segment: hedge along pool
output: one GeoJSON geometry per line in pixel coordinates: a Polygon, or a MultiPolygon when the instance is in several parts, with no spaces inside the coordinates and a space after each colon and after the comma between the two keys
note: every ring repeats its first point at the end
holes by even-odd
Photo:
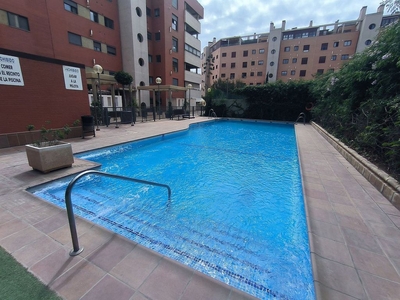
{"type": "MultiPolygon", "coordinates": [[[[91,175],[80,179],[72,191],[72,200],[75,214],[79,215],[156,251],[183,263],[210,276],[262,299],[315,299],[301,180],[294,125],[255,122],[218,121],[204,124],[193,124],[188,130],[83,153],[76,156],[102,164],[100,171],[167,184],[172,188],[172,197],[169,204],[166,189],[91,175]]],[[[64,195],[71,177],[30,189],[36,195],[65,208],[64,195]]]]}

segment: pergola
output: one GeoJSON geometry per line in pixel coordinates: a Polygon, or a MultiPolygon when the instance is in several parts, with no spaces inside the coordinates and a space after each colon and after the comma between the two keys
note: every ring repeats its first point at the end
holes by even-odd
{"type": "Polygon", "coordinates": [[[172,102],[172,92],[177,91],[186,91],[190,88],[172,85],[150,85],[148,86],[138,86],[137,89],[139,91],[138,95],[139,101],[140,104],[141,102],[141,91],[149,91],[149,92],[153,91],[153,105],[155,108],[155,93],[156,91],[161,92],[168,91],[168,96],[169,102],[172,102]]]}

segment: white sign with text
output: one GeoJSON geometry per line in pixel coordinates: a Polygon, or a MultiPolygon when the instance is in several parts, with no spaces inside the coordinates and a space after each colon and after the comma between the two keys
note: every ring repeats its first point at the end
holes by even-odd
{"type": "Polygon", "coordinates": [[[79,68],[67,66],[63,66],[64,80],[65,84],[65,88],[71,90],[83,90],[81,74],[81,72],[79,68]]]}
{"type": "Polygon", "coordinates": [[[24,86],[24,82],[21,70],[19,59],[18,57],[11,56],[0,54],[0,85],[24,86]]]}

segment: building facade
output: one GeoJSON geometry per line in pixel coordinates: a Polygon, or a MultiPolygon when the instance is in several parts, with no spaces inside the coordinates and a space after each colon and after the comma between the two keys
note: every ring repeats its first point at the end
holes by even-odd
{"type": "MultiPolygon", "coordinates": [[[[174,104],[178,105],[179,100],[187,98],[187,86],[191,87],[191,99],[200,98],[201,68],[201,46],[198,36],[201,32],[200,20],[203,18],[204,8],[195,0],[56,0],[52,1],[0,0],[0,56],[1,64],[0,73],[5,72],[0,78],[1,95],[4,100],[0,114],[3,124],[0,128],[0,147],[15,145],[5,135],[26,130],[27,125],[33,125],[39,130],[48,120],[54,129],[69,124],[83,116],[91,113],[87,95],[92,93],[95,99],[99,88],[103,94],[113,95],[118,87],[113,75],[118,71],[122,70],[131,74],[133,78],[132,89],[134,98],[138,98],[138,87],[155,85],[155,78],[160,77],[163,85],[182,87],[161,93],[160,101],[163,107],[167,106],[166,99],[173,100],[174,104]],[[100,64],[104,71],[98,76],[92,69],[95,64],[100,64]],[[67,86],[68,79],[76,81],[67,86]]],[[[155,105],[151,100],[156,95],[148,92],[142,94],[141,101],[148,106],[155,105]]]]}
{"type": "Polygon", "coordinates": [[[226,80],[239,80],[249,85],[258,85],[279,80],[286,81],[290,80],[311,79],[317,74],[321,74],[329,70],[337,70],[356,53],[362,51],[375,40],[380,28],[386,26],[399,18],[399,14],[387,16],[382,15],[385,7],[381,5],[374,14],[366,14],[367,7],[362,7],[358,19],[354,20],[341,22],[337,21],[333,23],[314,26],[312,20],[308,27],[286,29],[286,22],[282,21],[281,27],[275,27],[274,23],[270,24],[269,33],[257,34],[246,36],[224,38],[217,41],[215,39],[204,48],[202,59],[203,65],[203,83],[202,90],[204,95],[207,88],[219,79],[226,80]]]}

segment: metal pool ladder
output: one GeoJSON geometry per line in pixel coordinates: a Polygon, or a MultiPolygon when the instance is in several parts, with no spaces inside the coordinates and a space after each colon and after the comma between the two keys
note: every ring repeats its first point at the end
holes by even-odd
{"type": "Polygon", "coordinates": [[[89,170],[81,173],[72,179],[67,188],[65,193],[65,197],[66,207],[69,223],[70,228],[73,247],[73,250],[70,251],[70,256],[75,256],[80,254],[84,249],[79,247],[78,237],[77,235],[76,226],[71,197],[71,192],[73,187],[78,180],[82,177],[91,174],[96,174],[102,176],[114,178],[124,180],[135,182],[167,188],[168,192],[168,205],[170,204],[171,194],[171,190],[169,186],[164,184],[143,180],[103,172],[95,170],[89,170]]]}
{"type": "Polygon", "coordinates": [[[296,124],[299,120],[303,119],[303,123],[305,126],[306,121],[306,117],[304,112],[301,112],[297,118],[295,122],[296,124]]]}

